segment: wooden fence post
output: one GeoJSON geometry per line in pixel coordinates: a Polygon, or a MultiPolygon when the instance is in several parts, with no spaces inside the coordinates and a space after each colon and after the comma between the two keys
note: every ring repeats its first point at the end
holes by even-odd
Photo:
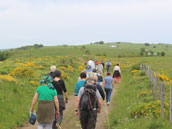
{"type": "Polygon", "coordinates": [[[170,122],[172,125],[172,84],[171,82],[170,91],[170,122]]]}
{"type": "Polygon", "coordinates": [[[164,101],[165,91],[164,84],[165,83],[161,82],[161,117],[165,118],[164,117],[164,101]]]}
{"type": "Polygon", "coordinates": [[[158,81],[158,74],[156,72],[155,76],[154,83],[155,97],[156,99],[157,97],[157,89],[158,85],[157,87],[158,81]]]}
{"type": "Polygon", "coordinates": [[[159,86],[159,100],[161,100],[161,88],[162,90],[161,86],[162,86],[160,81],[159,86]]]}

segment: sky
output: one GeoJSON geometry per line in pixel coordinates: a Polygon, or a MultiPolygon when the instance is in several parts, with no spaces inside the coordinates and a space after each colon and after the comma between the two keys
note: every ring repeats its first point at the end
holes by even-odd
{"type": "Polygon", "coordinates": [[[40,44],[51,46],[61,45],[65,44],[74,45],[85,44],[98,41],[113,42],[123,42],[146,43],[144,42],[153,43],[172,43],[172,0],[0,0],[0,49],[14,48],[23,46],[27,45],[40,44]]]}

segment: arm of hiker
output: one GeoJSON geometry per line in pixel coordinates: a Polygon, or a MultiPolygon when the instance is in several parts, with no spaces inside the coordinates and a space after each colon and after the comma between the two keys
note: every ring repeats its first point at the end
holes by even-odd
{"type": "Polygon", "coordinates": [[[65,94],[65,103],[68,103],[68,95],[66,91],[65,94]]]}
{"type": "Polygon", "coordinates": [[[75,110],[75,114],[77,118],[79,115],[79,106],[80,98],[78,97],[76,97],[75,110]]]}
{"type": "Polygon", "coordinates": [[[101,96],[98,90],[96,90],[96,95],[98,102],[98,113],[100,113],[101,109],[101,96]]]}
{"type": "Polygon", "coordinates": [[[114,89],[114,81],[112,79],[112,85],[114,89]]]}
{"type": "Polygon", "coordinates": [[[58,96],[54,96],[54,101],[56,108],[56,119],[59,115],[59,103],[57,97],[58,96]]]}
{"type": "Polygon", "coordinates": [[[102,112],[101,111],[101,101],[102,100],[98,99],[98,113],[102,112]]]}
{"type": "Polygon", "coordinates": [[[32,106],[30,110],[32,112],[34,112],[34,106],[37,101],[39,95],[37,94],[39,93],[35,93],[35,94],[32,101],[32,106]]]}

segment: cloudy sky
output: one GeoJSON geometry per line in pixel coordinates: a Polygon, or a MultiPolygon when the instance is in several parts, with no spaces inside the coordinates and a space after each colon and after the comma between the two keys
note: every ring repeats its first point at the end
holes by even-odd
{"type": "Polygon", "coordinates": [[[126,41],[130,42],[141,43],[149,42],[150,43],[172,43],[172,0],[0,0],[0,49],[20,47],[21,46],[35,44],[35,43],[47,45],[75,44],[84,44],[88,43],[102,40],[106,42],[126,41]]]}

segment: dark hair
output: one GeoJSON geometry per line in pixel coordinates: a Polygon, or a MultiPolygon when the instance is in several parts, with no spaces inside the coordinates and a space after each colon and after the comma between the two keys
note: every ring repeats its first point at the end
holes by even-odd
{"type": "Polygon", "coordinates": [[[119,66],[118,62],[116,65],[119,66]]]}
{"type": "Polygon", "coordinates": [[[93,72],[96,73],[98,71],[95,69],[93,69],[93,72]]]}
{"type": "Polygon", "coordinates": [[[107,76],[110,76],[112,74],[109,72],[108,71],[107,76]]]}
{"type": "Polygon", "coordinates": [[[80,75],[81,78],[86,78],[87,74],[86,76],[86,72],[82,72],[80,75]]]}
{"type": "Polygon", "coordinates": [[[54,73],[54,77],[60,77],[61,75],[61,71],[60,70],[56,70],[54,73]]]}

